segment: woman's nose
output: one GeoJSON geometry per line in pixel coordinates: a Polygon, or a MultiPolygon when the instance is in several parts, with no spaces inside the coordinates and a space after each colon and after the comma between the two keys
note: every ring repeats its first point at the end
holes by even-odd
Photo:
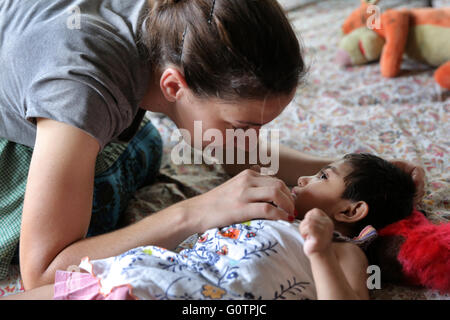
{"type": "Polygon", "coordinates": [[[310,177],[300,177],[298,180],[298,184],[300,187],[304,187],[305,186],[309,183],[310,179],[310,177]]]}

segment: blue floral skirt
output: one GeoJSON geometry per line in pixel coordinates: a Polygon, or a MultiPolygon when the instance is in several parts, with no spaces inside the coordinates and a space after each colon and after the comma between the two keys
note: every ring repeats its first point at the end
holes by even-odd
{"type": "MultiPolygon", "coordinates": [[[[144,119],[138,131],[131,141],[127,143],[109,143],[97,157],[94,187],[92,214],[87,236],[90,237],[113,231],[117,228],[120,217],[125,211],[135,191],[145,185],[151,184],[159,172],[162,156],[162,142],[159,132],[148,119],[144,119]]],[[[27,178],[33,150],[32,148],[0,138],[0,280],[7,276],[9,265],[18,263],[18,253],[22,212],[27,178]]]]}

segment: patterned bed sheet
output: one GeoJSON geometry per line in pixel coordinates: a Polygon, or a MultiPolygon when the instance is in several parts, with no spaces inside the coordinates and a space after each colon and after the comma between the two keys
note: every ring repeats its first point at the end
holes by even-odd
{"type": "MultiPolygon", "coordinates": [[[[309,70],[293,101],[277,119],[266,127],[279,129],[281,142],[297,150],[320,156],[340,156],[350,152],[368,152],[389,158],[402,158],[421,163],[426,171],[427,178],[426,195],[419,207],[426,211],[430,220],[436,222],[450,220],[449,190],[450,186],[449,151],[450,141],[450,92],[441,89],[433,80],[433,69],[407,60],[403,62],[401,75],[393,80],[381,77],[378,63],[343,69],[333,62],[340,35],[340,26],[353,9],[360,4],[358,0],[334,0],[312,1],[300,0],[288,14],[296,31],[300,36],[309,70]]],[[[175,126],[169,119],[158,114],[147,114],[161,133],[165,144],[164,157],[161,173],[156,182],[137,191],[120,223],[123,227],[174,203],[205,192],[224,182],[228,177],[218,165],[191,165],[175,166],[169,159],[171,149],[174,145],[170,138],[175,126]]],[[[428,289],[383,283],[381,290],[371,290],[371,299],[450,299],[450,295],[436,292],[428,289]]],[[[23,291],[18,267],[12,265],[9,278],[0,282],[0,296],[23,291]]],[[[423,6],[424,1],[381,0],[382,9],[401,6],[412,7],[423,6]]],[[[189,248],[196,238],[194,234],[180,246],[189,248]]],[[[434,6],[450,6],[450,0],[434,1],[434,6]]]]}

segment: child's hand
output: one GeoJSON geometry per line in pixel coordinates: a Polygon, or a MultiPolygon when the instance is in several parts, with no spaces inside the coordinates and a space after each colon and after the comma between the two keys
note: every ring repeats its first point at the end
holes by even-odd
{"type": "Polygon", "coordinates": [[[321,210],[316,208],[307,212],[304,218],[299,226],[299,230],[302,236],[305,240],[304,246],[303,246],[305,254],[309,257],[315,254],[320,253],[324,253],[328,251],[331,247],[334,225],[333,221],[321,210]]]}

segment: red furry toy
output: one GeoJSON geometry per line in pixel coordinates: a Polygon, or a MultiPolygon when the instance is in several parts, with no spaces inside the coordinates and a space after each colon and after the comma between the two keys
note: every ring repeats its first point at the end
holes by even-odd
{"type": "Polygon", "coordinates": [[[432,223],[420,212],[416,210],[409,217],[387,226],[378,232],[379,236],[374,242],[368,252],[370,262],[379,266],[381,270],[381,275],[383,280],[404,284],[422,286],[439,291],[442,293],[450,293],[450,223],[444,223],[437,225],[432,223]]]}

